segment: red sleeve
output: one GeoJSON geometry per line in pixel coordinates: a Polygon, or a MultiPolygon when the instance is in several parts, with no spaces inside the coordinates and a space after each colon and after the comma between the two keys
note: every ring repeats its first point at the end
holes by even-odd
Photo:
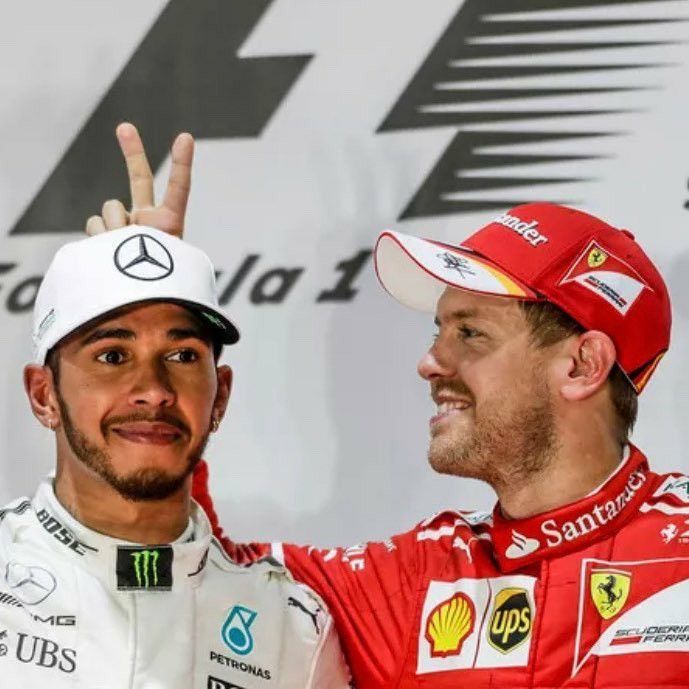
{"type": "Polygon", "coordinates": [[[202,461],[194,475],[194,497],[203,506],[212,522],[215,535],[220,538],[229,555],[238,562],[246,563],[268,554],[283,562],[297,580],[306,584],[322,596],[335,620],[346,655],[359,689],[388,683],[392,684],[401,671],[415,628],[414,616],[420,585],[416,531],[412,531],[380,543],[372,543],[328,550],[319,550],[312,547],[286,544],[235,544],[222,533],[207,488],[208,468],[202,461]]]}
{"type": "MultiPolygon", "coordinates": [[[[296,579],[307,584],[323,597],[335,620],[346,654],[359,689],[369,686],[395,686],[412,641],[411,634],[415,628],[414,617],[416,600],[419,590],[414,533],[394,537],[388,541],[324,550],[286,544],[282,545],[285,563],[296,579]]],[[[278,548],[274,545],[273,552],[278,556],[278,548]]]]}
{"type": "Polygon", "coordinates": [[[206,461],[201,459],[194,469],[192,487],[192,496],[204,510],[210,521],[214,535],[222,544],[225,550],[234,561],[240,564],[249,564],[267,555],[271,555],[271,544],[265,543],[236,544],[228,537],[224,533],[215,510],[209,490],[209,471],[206,461]]]}

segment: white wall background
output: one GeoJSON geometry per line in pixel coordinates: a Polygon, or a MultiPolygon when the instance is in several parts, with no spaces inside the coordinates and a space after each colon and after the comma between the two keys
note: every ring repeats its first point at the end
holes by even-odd
{"type": "MultiPolygon", "coordinates": [[[[228,417],[209,449],[213,491],[224,525],[237,539],[288,539],[327,545],[382,537],[405,528],[442,507],[492,507],[491,490],[476,483],[434,475],[425,462],[427,421],[433,411],[426,388],[414,369],[433,332],[432,318],[403,310],[378,287],[369,262],[355,283],[360,293],[349,303],[315,304],[316,294],[337,282],[336,263],[373,244],[378,231],[386,227],[455,242],[498,213],[487,211],[397,220],[459,130],[453,125],[381,132],[377,130],[462,5],[462,0],[346,0],[274,0],[241,48],[241,56],[307,54],[313,56],[259,137],[199,140],[187,236],[210,253],[223,273],[221,288],[249,252],[262,256],[227,308],[241,325],[243,341],[224,355],[235,370],[235,386],[228,417]],[[260,274],[275,266],[307,268],[281,305],[252,305],[247,294],[260,274]]],[[[689,20],[664,23],[551,32],[547,40],[659,41],[661,45],[506,58],[500,64],[659,63],[658,67],[510,79],[492,86],[623,86],[630,91],[487,102],[481,110],[529,108],[627,110],[619,113],[474,125],[487,131],[616,131],[625,135],[588,140],[585,148],[602,158],[481,171],[485,175],[581,177],[590,181],[508,188],[497,195],[504,200],[562,199],[634,231],[669,283],[674,307],[673,347],[642,397],[635,442],[648,453],[656,470],[689,469],[683,431],[689,421],[689,211],[685,209],[689,171],[689,20]]],[[[56,247],[76,234],[8,234],[167,3],[158,0],[116,3],[77,0],[5,2],[0,32],[0,261],[19,265],[0,279],[0,503],[32,489],[54,460],[53,437],[32,418],[22,390],[21,371],[30,354],[30,314],[9,314],[4,299],[24,277],[42,273],[56,247]]],[[[689,18],[689,2],[683,0],[546,11],[529,18],[689,18]]],[[[520,146],[526,152],[582,153],[582,142],[573,140],[520,146]]],[[[168,170],[166,162],[155,177],[162,190],[168,170]]],[[[466,198],[491,196],[481,191],[466,198]]]]}

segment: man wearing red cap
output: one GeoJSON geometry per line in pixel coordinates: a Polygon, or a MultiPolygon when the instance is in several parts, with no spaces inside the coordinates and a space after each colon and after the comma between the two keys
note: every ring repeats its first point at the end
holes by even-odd
{"type": "MultiPolygon", "coordinates": [[[[461,687],[689,687],[689,514],[689,478],[676,474],[660,476],[650,471],[645,456],[628,442],[640,393],[669,344],[671,318],[669,297],[661,276],[628,231],[617,229],[586,213],[552,204],[528,204],[511,209],[456,246],[390,232],[380,236],[375,253],[377,274],[387,291],[406,306],[435,312],[438,333],[419,363],[419,373],[427,380],[438,409],[430,424],[429,462],[438,472],[485,480],[500,498],[492,513],[446,511],[387,541],[324,551],[287,544],[237,545],[224,538],[227,551],[241,561],[269,554],[285,562],[295,576],[322,593],[334,615],[358,688],[461,687]]],[[[137,137],[122,143],[133,178],[142,149],[137,137]]],[[[196,475],[196,496],[214,517],[206,486],[206,466],[196,475]]],[[[91,221],[102,229],[117,224],[111,221],[91,221]]]]}

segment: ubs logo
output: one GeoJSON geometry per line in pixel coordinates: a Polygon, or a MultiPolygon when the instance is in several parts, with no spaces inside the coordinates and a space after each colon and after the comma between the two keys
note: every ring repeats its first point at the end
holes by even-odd
{"type": "Polygon", "coordinates": [[[151,281],[163,279],[173,272],[174,264],[172,257],[166,247],[160,242],[149,235],[137,234],[125,240],[117,247],[114,257],[115,264],[118,270],[129,277],[140,280],[151,281]]]}

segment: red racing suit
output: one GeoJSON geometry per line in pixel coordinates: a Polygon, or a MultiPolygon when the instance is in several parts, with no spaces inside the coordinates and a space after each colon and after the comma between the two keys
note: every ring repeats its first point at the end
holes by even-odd
{"type": "Polygon", "coordinates": [[[296,578],[321,593],[334,616],[358,689],[460,688],[503,687],[511,689],[657,687],[677,689],[689,687],[689,477],[676,474],[661,476],[650,472],[645,456],[632,447],[626,459],[598,490],[576,502],[532,518],[506,521],[497,508],[491,513],[445,511],[384,542],[324,550],[287,544],[239,545],[222,536],[207,490],[207,467],[202,465],[195,479],[195,496],[206,508],[229,554],[244,563],[269,554],[286,564],[296,578]]]}

